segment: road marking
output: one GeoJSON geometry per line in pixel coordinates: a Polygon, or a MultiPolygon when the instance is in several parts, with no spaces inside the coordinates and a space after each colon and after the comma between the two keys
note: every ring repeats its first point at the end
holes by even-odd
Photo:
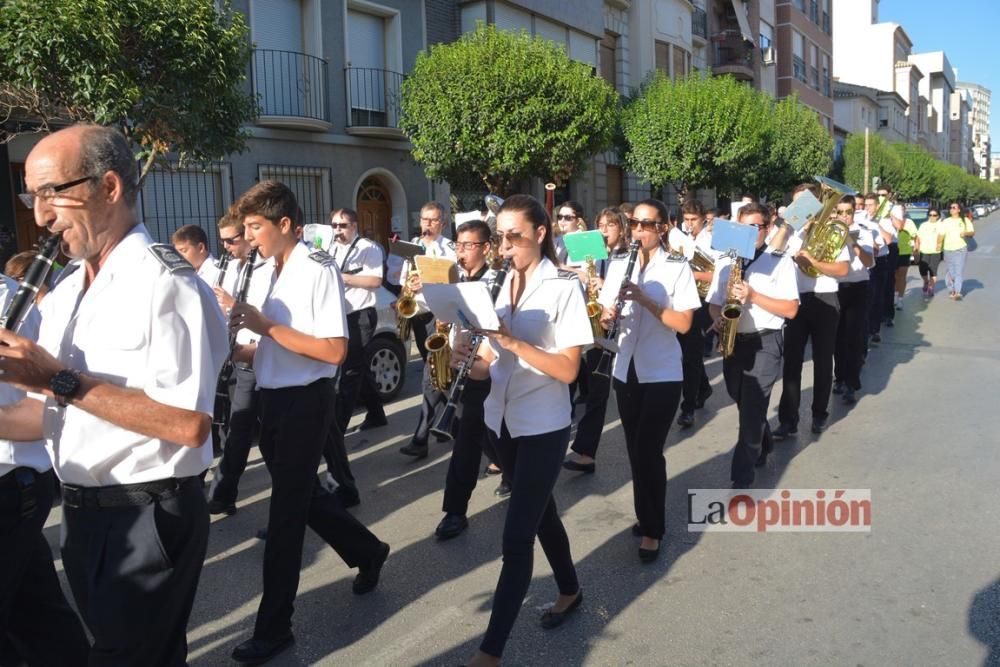
{"type": "Polygon", "coordinates": [[[455,625],[467,616],[462,610],[452,605],[434,616],[426,622],[414,628],[387,646],[380,652],[372,656],[363,664],[376,666],[404,664],[409,661],[403,659],[409,656],[412,660],[414,648],[445,629],[455,625]]]}

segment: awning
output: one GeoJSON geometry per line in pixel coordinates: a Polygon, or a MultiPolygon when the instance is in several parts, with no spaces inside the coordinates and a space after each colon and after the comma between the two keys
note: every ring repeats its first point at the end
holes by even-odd
{"type": "Polygon", "coordinates": [[[733,5],[736,17],[743,39],[755,45],[756,43],[753,32],[750,27],[745,3],[741,0],[732,0],[733,5]]]}

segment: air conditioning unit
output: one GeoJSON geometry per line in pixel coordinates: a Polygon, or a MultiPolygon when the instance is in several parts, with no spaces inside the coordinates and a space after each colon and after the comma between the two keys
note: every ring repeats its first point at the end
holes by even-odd
{"type": "Polygon", "coordinates": [[[762,50],[761,60],[762,64],[767,65],[771,65],[775,64],[776,60],[776,52],[774,47],[768,47],[762,50]]]}

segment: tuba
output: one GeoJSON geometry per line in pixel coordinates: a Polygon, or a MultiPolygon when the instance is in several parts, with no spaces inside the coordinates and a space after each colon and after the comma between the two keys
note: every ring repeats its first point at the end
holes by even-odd
{"type": "MultiPolygon", "coordinates": [[[[715,272],[715,261],[706,253],[695,245],[693,256],[689,263],[693,271],[702,272],[715,272]]],[[[696,281],[696,285],[699,296],[702,300],[706,299],[710,286],[710,282],[706,281],[696,281]]]]}
{"type": "Polygon", "coordinates": [[[434,389],[441,392],[447,391],[452,381],[452,370],[450,366],[451,358],[451,350],[449,340],[451,323],[436,321],[436,332],[427,337],[425,344],[430,381],[434,389]]]}
{"type": "Polygon", "coordinates": [[[724,321],[719,336],[719,351],[724,358],[728,358],[733,354],[739,320],[743,312],[743,305],[734,297],[734,287],[742,281],[742,259],[732,250],[730,256],[732,263],[726,287],[726,301],[721,309],[721,315],[724,321]]]}
{"type": "Polygon", "coordinates": [[[418,308],[413,292],[408,283],[410,264],[410,260],[406,259],[404,267],[401,291],[396,303],[395,307],[397,315],[397,333],[401,341],[405,342],[410,338],[411,324],[410,320],[416,315],[418,308]]]}
{"type": "MultiPolygon", "coordinates": [[[[825,177],[815,176],[821,187],[821,197],[822,207],[819,213],[810,220],[803,243],[802,248],[819,262],[834,262],[845,246],[849,233],[849,226],[831,215],[839,199],[847,194],[854,194],[853,190],[846,185],[825,177]]],[[[807,268],[800,268],[808,277],[815,278],[820,275],[818,270],[811,266],[807,268]]]]}

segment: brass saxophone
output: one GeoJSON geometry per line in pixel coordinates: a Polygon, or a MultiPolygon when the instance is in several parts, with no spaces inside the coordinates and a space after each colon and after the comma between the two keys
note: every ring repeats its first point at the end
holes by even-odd
{"type": "Polygon", "coordinates": [[[734,252],[730,252],[732,263],[726,287],[726,300],[721,309],[721,315],[724,321],[719,336],[719,351],[724,358],[729,358],[733,353],[735,344],[738,322],[743,312],[743,306],[736,298],[734,294],[734,287],[742,281],[742,259],[734,252]]]}
{"type": "Polygon", "coordinates": [[[410,260],[407,259],[404,265],[401,292],[396,302],[397,324],[397,332],[399,339],[405,343],[409,339],[411,330],[411,319],[416,315],[418,308],[413,292],[408,283],[410,264],[410,260]]]}
{"type": "Polygon", "coordinates": [[[425,344],[430,381],[434,389],[442,392],[447,391],[452,381],[452,370],[450,365],[451,357],[451,350],[449,340],[451,323],[436,321],[436,332],[427,337],[425,344]]]}
{"type": "Polygon", "coordinates": [[[605,332],[600,322],[603,310],[603,308],[598,301],[598,291],[593,285],[593,281],[596,277],[596,265],[593,257],[587,257],[586,261],[588,278],[586,307],[587,313],[595,340],[605,336],[605,332]]]}

